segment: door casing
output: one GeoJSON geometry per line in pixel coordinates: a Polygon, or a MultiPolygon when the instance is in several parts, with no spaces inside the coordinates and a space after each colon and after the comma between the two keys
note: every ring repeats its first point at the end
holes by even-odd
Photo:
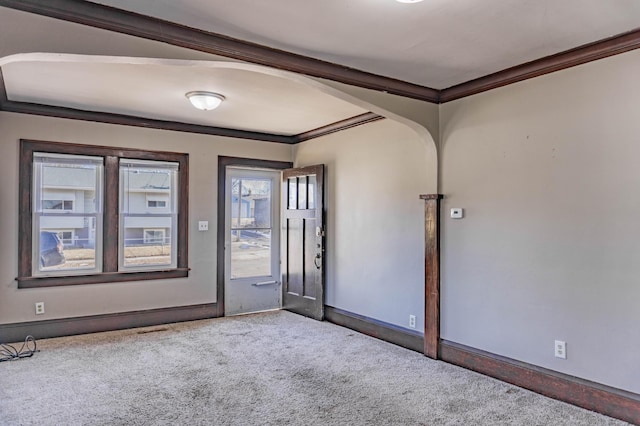
{"type": "Polygon", "coordinates": [[[236,157],[218,156],[218,163],[217,228],[217,260],[216,283],[216,311],[217,316],[224,316],[225,264],[225,222],[226,200],[225,194],[226,182],[226,172],[228,167],[238,167],[257,168],[277,170],[291,169],[294,165],[290,162],[275,161],[245,158],[236,157]]]}

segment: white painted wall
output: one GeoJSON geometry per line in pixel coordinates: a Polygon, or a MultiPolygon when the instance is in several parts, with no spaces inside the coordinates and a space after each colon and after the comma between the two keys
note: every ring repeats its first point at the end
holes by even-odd
{"type": "Polygon", "coordinates": [[[0,199],[0,233],[2,240],[0,247],[0,324],[121,312],[215,302],[217,191],[217,155],[291,161],[292,150],[289,145],[259,142],[184,133],[84,122],[0,112],[0,199]],[[189,199],[189,265],[191,270],[188,278],[182,279],[145,281],[34,289],[17,289],[17,272],[18,210],[18,158],[20,138],[181,152],[190,154],[189,199]],[[34,302],[45,301],[45,315],[35,317],[34,302]],[[198,220],[209,220],[209,232],[197,232],[198,220]]]}
{"type": "Polygon", "coordinates": [[[445,195],[442,237],[442,338],[634,392],[640,392],[640,308],[640,166],[640,122],[637,109],[640,104],[640,51],[634,51],[442,105],[441,109],[442,191],[445,195]],[[554,358],[554,339],[567,341],[568,360],[554,358]],[[446,218],[450,207],[464,207],[467,216],[461,220],[446,218]]]}
{"type": "Polygon", "coordinates": [[[295,150],[295,166],[304,166],[321,163],[326,165],[325,183],[327,215],[326,304],[338,308],[403,327],[409,328],[409,314],[417,315],[417,331],[423,332],[424,316],[424,203],[418,195],[426,192],[434,183],[430,178],[432,171],[426,165],[435,163],[435,151],[412,130],[404,125],[387,119],[299,144],[295,150]]]}

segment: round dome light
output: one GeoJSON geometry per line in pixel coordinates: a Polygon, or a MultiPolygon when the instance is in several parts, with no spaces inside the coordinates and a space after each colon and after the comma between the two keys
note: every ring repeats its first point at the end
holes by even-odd
{"type": "Polygon", "coordinates": [[[222,95],[217,93],[204,91],[192,91],[187,93],[186,92],[186,96],[194,107],[201,110],[212,110],[218,107],[226,98],[222,95]]]}

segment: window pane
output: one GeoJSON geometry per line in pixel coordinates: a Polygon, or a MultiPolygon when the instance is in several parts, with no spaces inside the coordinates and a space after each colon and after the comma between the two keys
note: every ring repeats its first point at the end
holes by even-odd
{"type": "Polygon", "coordinates": [[[255,231],[257,230],[237,230],[231,232],[231,279],[250,277],[271,276],[271,232],[268,230],[255,231]]]}
{"type": "Polygon", "coordinates": [[[231,201],[231,224],[232,228],[236,228],[240,227],[241,220],[240,220],[243,215],[242,209],[241,196],[242,179],[233,178],[231,182],[232,186],[231,188],[232,194],[231,201]]]}
{"type": "Polygon", "coordinates": [[[137,269],[154,269],[154,267],[175,267],[177,262],[176,250],[173,244],[177,234],[176,228],[178,195],[176,190],[177,183],[178,164],[167,162],[120,159],[120,268],[137,269]]]}
{"type": "Polygon", "coordinates": [[[298,209],[307,209],[307,178],[305,177],[299,177],[298,180],[298,209]]]}
{"type": "Polygon", "coordinates": [[[308,208],[310,209],[314,209],[315,207],[315,192],[317,181],[317,179],[315,175],[310,175],[308,178],[308,208]]]}
{"type": "Polygon", "coordinates": [[[293,177],[295,178],[289,178],[288,181],[288,209],[297,209],[297,178],[293,177]]]}
{"type": "Polygon", "coordinates": [[[262,179],[244,178],[242,179],[232,179],[232,186],[237,180],[237,192],[232,191],[231,216],[233,229],[244,228],[271,228],[271,197],[272,181],[269,179],[262,179]]]}
{"type": "Polygon", "coordinates": [[[172,232],[174,228],[172,221],[172,217],[150,217],[146,216],[136,217],[128,216],[123,219],[124,227],[124,251],[122,256],[122,266],[127,267],[139,267],[143,268],[164,265],[162,266],[172,265],[172,258],[174,254],[172,243],[172,232]]]}
{"type": "Polygon", "coordinates": [[[101,196],[103,167],[101,158],[69,155],[34,153],[34,181],[33,195],[34,199],[33,224],[33,270],[38,274],[64,275],[76,271],[83,273],[101,270],[100,258],[101,232],[98,222],[102,201],[101,196]]]}

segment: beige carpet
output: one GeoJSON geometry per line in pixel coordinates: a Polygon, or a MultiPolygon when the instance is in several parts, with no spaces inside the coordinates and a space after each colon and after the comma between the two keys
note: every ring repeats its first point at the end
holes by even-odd
{"type": "Polygon", "coordinates": [[[286,312],[267,313],[38,341],[40,352],[30,359],[0,363],[0,425],[502,425],[621,425],[625,423],[556,401],[445,363],[428,359],[419,354],[328,323],[314,321],[286,312]]]}

